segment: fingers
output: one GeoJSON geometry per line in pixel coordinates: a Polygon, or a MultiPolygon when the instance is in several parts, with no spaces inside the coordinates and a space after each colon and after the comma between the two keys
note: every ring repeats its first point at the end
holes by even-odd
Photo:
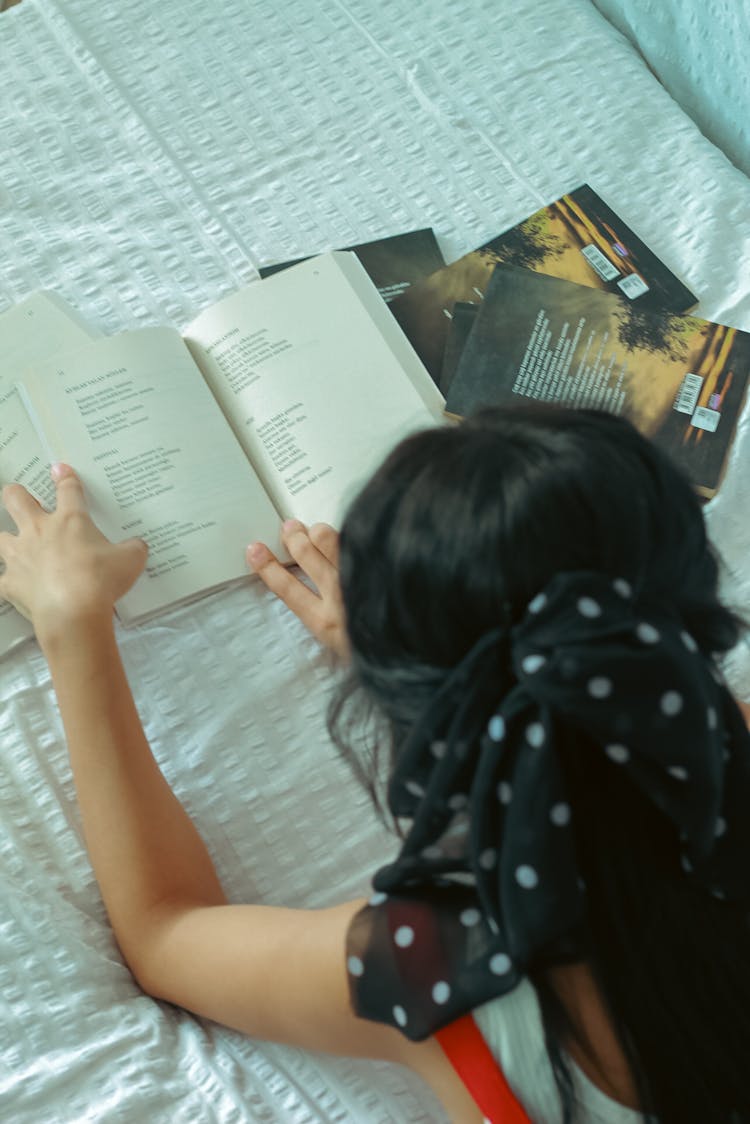
{"type": "Polygon", "coordinates": [[[121,554],[132,557],[137,560],[142,560],[145,564],[149,551],[149,545],[142,538],[133,537],[122,541],[116,544],[116,548],[121,554]]]}
{"type": "Polygon", "coordinates": [[[114,550],[117,563],[110,572],[114,575],[116,573],[120,595],[130,589],[141,574],[146,566],[149,551],[147,543],[139,538],[129,538],[118,543],[114,546],[114,550]]]}
{"type": "Polygon", "coordinates": [[[285,568],[263,543],[252,543],[247,551],[247,560],[252,569],[260,576],[264,583],[298,618],[315,637],[338,658],[345,660],[350,656],[343,608],[337,570],[334,563],[337,558],[338,536],[333,529],[324,524],[316,524],[308,531],[299,521],[287,521],[283,527],[283,541],[291,557],[314,582],[318,592],[312,590],[285,568]]]}
{"type": "Polygon", "coordinates": [[[253,543],[247,548],[247,562],[263,581],[266,586],[300,619],[305,626],[312,629],[320,604],[318,596],[288,571],[265,545],[260,543],[253,543]]]}
{"type": "Polygon", "coordinates": [[[75,472],[70,466],[64,463],[58,463],[51,466],[51,475],[56,485],[57,499],[57,510],[64,512],[88,513],[88,508],[82,484],[75,472]]]}
{"type": "MultiPolygon", "coordinates": [[[[338,584],[338,573],[330,558],[317,544],[312,535],[300,521],[290,520],[283,523],[282,536],[284,544],[292,558],[311,579],[322,593],[331,592],[338,584]]],[[[316,524],[315,539],[319,540],[329,551],[336,551],[330,536],[336,537],[335,531],[324,524],[316,524]]]]}
{"type": "MultiPolygon", "coordinates": [[[[57,495],[57,508],[61,511],[87,513],[88,509],[82,485],[74,470],[68,464],[60,463],[51,466],[51,475],[56,485],[57,495]]],[[[23,486],[14,483],[4,487],[2,491],[3,504],[19,529],[45,510],[23,486]]]]}
{"type": "Polygon", "coordinates": [[[325,523],[315,523],[309,527],[308,534],[311,541],[320,552],[330,563],[338,571],[339,557],[339,534],[334,528],[325,523]]]}
{"type": "Polygon", "coordinates": [[[43,512],[41,505],[30,494],[24,487],[18,484],[8,484],[2,490],[2,500],[6,509],[19,529],[25,524],[43,512]]]}

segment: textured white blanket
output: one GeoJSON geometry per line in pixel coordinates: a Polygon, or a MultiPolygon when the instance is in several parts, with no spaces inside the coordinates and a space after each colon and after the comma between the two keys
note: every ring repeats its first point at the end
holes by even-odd
{"type": "MultiPolygon", "coordinates": [[[[452,0],[424,6],[411,0],[159,0],[27,0],[0,18],[0,307],[41,286],[57,290],[105,332],[150,323],[183,324],[202,307],[248,279],[261,263],[431,223],[451,259],[582,181],[588,181],[698,294],[703,315],[750,329],[750,183],[705,139],[588,0],[452,0]]],[[[433,1098],[390,1066],[313,1057],[243,1038],[143,997],[120,961],[85,854],[68,765],[45,665],[31,642],[0,663],[0,997],[0,1119],[16,1124],[167,1124],[273,1122],[284,1124],[401,1124],[444,1120],[433,1098]]],[[[394,849],[323,733],[322,712],[330,682],[314,645],[281,607],[253,584],[201,602],[122,637],[128,671],[159,761],[204,834],[233,899],[304,905],[334,901],[363,890],[372,867],[394,849]]],[[[750,608],[750,439],[746,422],[723,490],[708,518],[733,570],[727,589],[750,608]]],[[[750,663],[739,653],[730,669],[737,689],[750,696],[750,663]]]]}

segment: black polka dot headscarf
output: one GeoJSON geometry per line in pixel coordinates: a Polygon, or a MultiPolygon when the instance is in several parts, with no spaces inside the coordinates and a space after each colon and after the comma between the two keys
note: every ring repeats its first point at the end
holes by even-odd
{"type": "Polygon", "coordinates": [[[572,821],[559,754],[560,738],[579,733],[631,779],[673,824],[681,842],[682,872],[719,898],[750,900],[750,735],[740,712],[711,663],[670,607],[636,598],[627,582],[591,572],[561,573],[531,601],[516,627],[488,632],[453,671],[403,749],[388,788],[391,813],[410,824],[398,859],[375,874],[373,897],[351,924],[347,945],[347,963],[354,1005],[360,1015],[396,1026],[411,1038],[420,1039],[489,999],[511,990],[541,953],[559,961],[585,950],[585,889],[576,862],[572,821]],[[455,701],[460,683],[497,675],[499,650],[508,666],[507,688],[489,721],[474,738],[465,738],[466,715],[455,701]]]}

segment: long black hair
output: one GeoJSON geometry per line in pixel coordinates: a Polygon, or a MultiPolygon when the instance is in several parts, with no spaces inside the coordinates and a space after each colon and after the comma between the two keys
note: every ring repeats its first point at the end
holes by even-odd
{"type": "MultiPolygon", "coordinates": [[[[717,600],[718,564],[707,540],[699,502],[680,470],[626,421],[607,414],[528,405],[506,410],[485,410],[460,425],[418,433],[398,446],[355,500],[345,519],[340,542],[340,572],[353,667],[329,714],[329,729],[376,794],[403,740],[449,672],[489,629],[518,620],[530,599],[560,571],[591,570],[626,579],[637,592],[669,601],[708,659],[728,650],[739,637],[739,620],[717,600]],[[351,752],[352,732],[365,704],[382,720],[369,760],[351,752]]],[[[671,826],[603,755],[580,743],[565,753],[564,770],[574,817],[579,865],[588,890],[589,962],[638,1086],[643,1110],[666,1124],[717,1124],[750,1119],[750,1084],[745,1073],[750,1042],[750,931],[747,908],[715,900],[680,876],[679,843],[671,826]]],[[[563,1047],[578,1033],[552,989],[546,971],[532,964],[528,971],[540,998],[547,1043],[567,1120],[574,1119],[573,1098],[563,1047]]],[[[486,718],[494,700],[478,697],[469,714],[473,730],[486,718]]]]}

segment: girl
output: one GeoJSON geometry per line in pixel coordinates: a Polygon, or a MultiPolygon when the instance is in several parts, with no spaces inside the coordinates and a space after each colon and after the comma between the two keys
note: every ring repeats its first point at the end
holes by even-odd
{"type": "Polygon", "coordinates": [[[256,1036],[324,1050],[395,1060],[421,1073],[457,1122],[513,1120],[683,1124],[750,1120],[750,1087],[744,1075],[750,1042],[750,735],[714,661],[738,639],[738,621],[717,599],[717,573],[695,496],[678,471],[625,421],[594,412],[527,408],[482,413],[459,427],[427,431],[399,445],[354,502],[338,539],[329,527],[285,524],[285,546],[318,590],[303,585],[259,543],[248,549],[250,566],[351,669],[329,713],[331,733],[342,749],[374,732],[370,756],[352,758],[403,837],[399,858],[376,873],[372,898],[315,911],[228,904],[204,847],[152,758],[117,654],[111,610],[145,566],[146,547],[134,539],[113,546],[94,528],[73,469],[56,465],[57,509],[49,515],[17,484],[2,493],[19,533],[0,535],[0,593],[29,614],[49,665],[63,718],[91,857],[120,947],[138,982],[151,994],[256,1036]]]}

